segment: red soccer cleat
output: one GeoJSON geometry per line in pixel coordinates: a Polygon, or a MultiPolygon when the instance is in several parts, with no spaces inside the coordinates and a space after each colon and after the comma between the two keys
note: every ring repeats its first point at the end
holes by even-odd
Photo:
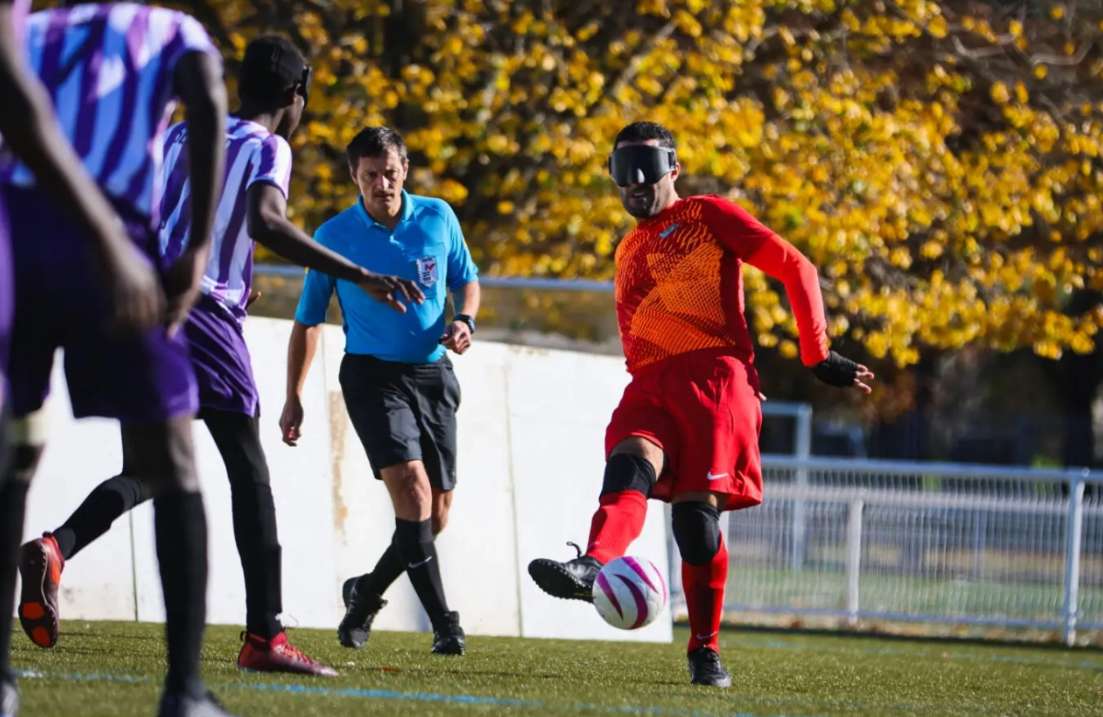
{"type": "Polygon", "coordinates": [[[64,561],[56,540],[52,534],[44,533],[42,538],[33,540],[21,546],[19,553],[19,567],[22,584],[22,589],[18,612],[23,629],[32,642],[43,648],[51,648],[57,643],[59,632],[59,617],[57,593],[64,561]]]}
{"type": "Polygon", "coordinates": [[[283,672],[329,677],[338,675],[336,670],[313,660],[289,642],[285,632],[282,631],[273,638],[266,639],[250,633],[243,633],[244,643],[237,660],[238,667],[245,670],[256,671],[283,672]]]}

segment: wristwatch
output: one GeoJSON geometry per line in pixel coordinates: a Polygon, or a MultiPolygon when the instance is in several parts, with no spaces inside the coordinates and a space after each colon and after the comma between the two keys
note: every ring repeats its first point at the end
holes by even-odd
{"type": "Polygon", "coordinates": [[[476,332],[476,323],[474,318],[468,314],[460,313],[453,316],[453,322],[457,321],[465,323],[468,327],[472,334],[476,332]]]}

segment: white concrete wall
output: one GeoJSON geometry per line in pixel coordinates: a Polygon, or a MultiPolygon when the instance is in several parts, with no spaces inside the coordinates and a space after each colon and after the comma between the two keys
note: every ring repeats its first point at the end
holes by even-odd
{"type": "MultiPolygon", "coordinates": [[[[588,604],[551,599],[532,584],[525,566],[534,557],[573,558],[566,541],[585,542],[601,479],[603,430],[627,380],[622,361],[610,357],[531,349],[477,341],[471,351],[453,359],[463,392],[459,421],[458,482],[450,524],[438,541],[447,596],[469,634],[671,641],[668,615],[642,630],[627,632],[607,627],[588,604]]],[[[362,447],[346,415],[337,378],[345,338],[338,327],[328,326],[305,390],[303,438],[295,449],[281,444],[277,422],[283,399],[286,346],[290,322],[252,317],[245,326],[262,401],[262,437],[269,461],[283,549],[284,614],[287,625],[334,628],[343,613],[338,590],[344,578],[370,570],[393,533],[393,513],[383,485],[373,478],[362,447]]],[[[148,504],[138,508],[65,566],[61,592],[61,618],[163,620],[163,609],[152,537],[152,510],[148,504]]],[[[28,539],[58,526],[98,482],[118,472],[121,451],[114,421],[71,419],[60,371],[55,373],[49,442],[41,470],[31,491],[25,534],[28,539]]],[[[197,422],[195,434],[209,527],[210,563],[208,618],[210,623],[239,624],[244,622],[244,588],[232,531],[229,490],[224,468],[206,429],[197,422]]],[[[375,622],[379,629],[424,630],[429,628],[406,577],[402,577],[386,595],[390,603],[375,622]]],[[[629,552],[648,557],[667,572],[666,530],[659,504],[653,504],[643,534],[629,552]]]]}

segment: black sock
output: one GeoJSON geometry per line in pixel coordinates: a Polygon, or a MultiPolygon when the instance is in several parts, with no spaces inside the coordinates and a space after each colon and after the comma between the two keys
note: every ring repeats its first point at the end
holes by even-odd
{"type": "Polygon", "coordinates": [[[2,478],[3,482],[0,486],[0,677],[11,677],[10,664],[10,650],[15,598],[15,588],[19,547],[22,536],[28,482],[14,479],[9,475],[2,478]]]}
{"type": "Polygon", "coordinates": [[[154,501],[156,547],[160,569],[166,613],[166,633],[168,668],[165,686],[166,692],[185,692],[195,695],[204,693],[199,672],[200,651],[205,620],[207,570],[205,514],[200,494],[178,492],[159,496],[154,501]]]}
{"type": "Polygon", "coordinates": [[[445,599],[430,518],[423,521],[408,521],[396,518],[395,542],[402,560],[406,563],[405,569],[420,601],[434,626],[443,621],[448,609],[445,599]]]}
{"type": "Polygon", "coordinates": [[[282,611],[281,548],[278,540],[277,523],[268,467],[260,441],[258,420],[245,414],[206,409],[201,414],[221,454],[230,480],[234,534],[242,566],[246,593],[246,624],[248,632],[267,639],[274,637],[283,629],[278,617],[282,611]]]}
{"type": "Polygon", "coordinates": [[[357,583],[357,590],[380,596],[406,571],[406,565],[401,556],[397,543],[397,530],[391,542],[381,556],[372,571],[360,577],[357,583]]]}
{"type": "Polygon", "coordinates": [[[134,478],[124,475],[119,475],[105,481],[96,487],[70,517],[58,528],[52,532],[57,542],[63,557],[67,560],[76,554],[107,531],[114,520],[148,498],[140,482],[134,478]]]}

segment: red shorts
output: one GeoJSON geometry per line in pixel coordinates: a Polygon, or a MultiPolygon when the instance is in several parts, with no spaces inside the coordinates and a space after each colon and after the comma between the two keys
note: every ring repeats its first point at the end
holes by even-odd
{"type": "Polygon", "coordinates": [[[689,492],[710,492],[727,495],[727,511],[759,505],[763,498],[761,464],[758,442],[762,419],[758,379],[755,369],[740,358],[711,351],[698,351],[668,359],[640,370],[631,380],[607,427],[605,442],[606,457],[624,439],[634,436],[642,437],[662,447],[667,461],[650,497],[669,502],[674,495],[689,492]]]}

